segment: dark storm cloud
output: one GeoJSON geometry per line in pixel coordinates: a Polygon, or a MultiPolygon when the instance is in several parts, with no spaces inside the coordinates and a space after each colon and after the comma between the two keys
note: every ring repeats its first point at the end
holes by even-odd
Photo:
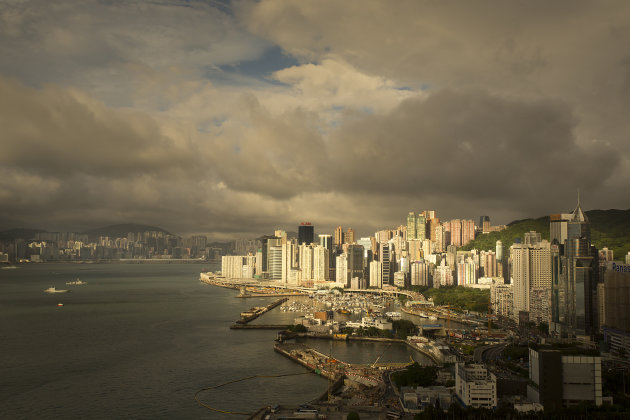
{"type": "Polygon", "coordinates": [[[194,149],[180,147],[162,133],[159,126],[152,118],[137,112],[113,110],[83,94],[55,87],[49,87],[42,90],[35,90],[0,76],[0,125],[2,129],[2,139],[3,151],[0,155],[0,162],[7,167],[17,167],[30,172],[50,176],[77,172],[86,174],[121,177],[142,173],[167,172],[176,167],[183,166],[185,162],[195,160],[194,149]]]}
{"type": "Polygon", "coordinates": [[[627,146],[630,118],[629,2],[446,2],[318,1],[239,1],[234,3],[159,1],[29,1],[0,2],[0,212],[0,228],[18,225],[70,230],[108,223],[133,222],[156,224],[178,233],[206,232],[215,237],[252,236],[280,227],[291,230],[302,220],[312,221],[320,233],[340,224],[353,226],[363,235],[402,223],[407,212],[436,209],[441,219],[489,214],[496,223],[571,209],[577,187],[582,190],[584,208],[629,207],[625,195],[630,177],[630,157],[627,146]]]}
{"type": "Polygon", "coordinates": [[[333,134],[329,155],[333,157],[337,185],[347,191],[359,190],[376,194],[417,195],[453,195],[464,200],[503,197],[507,203],[526,194],[538,194],[545,197],[548,184],[560,189],[571,188],[575,185],[593,189],[616,171],[620,160],[614,149],[603,145],[594,144],[587,147],[577,144],[573,130],[578,123],[566,104],[544,100],[530,100],[522,101],[495,96],[479,91],[465,91],[443,90],[425,99],[408,99],[387,115],[366,117],[348,124],[333,134]]]}

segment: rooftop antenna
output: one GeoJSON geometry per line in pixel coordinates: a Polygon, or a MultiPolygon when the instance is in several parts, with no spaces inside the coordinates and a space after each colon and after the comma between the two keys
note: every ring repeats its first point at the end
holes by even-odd
{"type": "Polygon", "coordinates": [[[579,208],[580,206],[580,191],[578,187],[577,192],[577,204],[579,208]]]}

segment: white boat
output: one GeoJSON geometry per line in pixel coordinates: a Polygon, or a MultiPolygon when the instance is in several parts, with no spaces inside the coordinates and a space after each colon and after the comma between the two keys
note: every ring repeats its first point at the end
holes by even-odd
{"type": "Polygon", "coordinates": [[[87,282],[83,282],[78,277],[76,281],[66,282],[66,285],[83,285],[87,284],[87,282]]]}
{"type": "Polygon", "coordinates": [[[46,293],[66,293],[70,291],[68,290],[58,290],[53,286],[52,286],[47,289],[43,291],[46,293]]]}
{"type": "Polygon", "coordinates": [[[400,319],[402,318],[402,314],[399,312],[386,312],[386,316],[393,319],[400,319]]]}

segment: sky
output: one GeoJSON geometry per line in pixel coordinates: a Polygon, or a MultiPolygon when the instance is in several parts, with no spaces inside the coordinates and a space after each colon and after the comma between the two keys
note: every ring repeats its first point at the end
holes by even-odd
{"type": "Polygon", "coordinates": [[[300,221],[312,222],[317,233],[331,233],[334,226],[352,227],[361,237],[405,223],[407,213],[433,209],[442,220],[489,215],[493,224],[573,210],[579,188],[582,209],[630,208],[630,1],[517,1],[345,1],[261,0],[257,1],[109,0],[0,0],[0,230],[23,227],[60,231],[79,231],[115,223],[149,223],[183,236],[201,232],[216,240],[254,237],[279,228],[295,232],[300,221]]]}

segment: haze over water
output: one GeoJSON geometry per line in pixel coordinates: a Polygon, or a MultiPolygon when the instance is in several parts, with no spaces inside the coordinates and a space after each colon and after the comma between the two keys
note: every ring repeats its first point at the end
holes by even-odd
{"type": "MultiPolygon", "coordinates": [[[[262,330],[235,331],[228,329],[241,311],[270,301],[270,299],[235,299],[236,291],[209,286],[198,282],[201,265],[61,264],[30,264],[15,270],[0,270],[0,330],[3,336],[0,351],[0,418],[214,418],[227,417],[198,406],[193,395],[199,389],[258,374],[263,375],[304,373],[306,369],[272,351],[276,331],[262,330]],[[72,291],[66,294],[47,294],[42,291],[51,286],[72,291]],[[89,284],[82,286],[64,285],[78,278],[89,284]]],[[[224,387],[202,394],[202,401],[225,410],[252,411],[266,404],[306,402],[322,394],[328,382],[312,373],[280,379],[256,379],[224,387]]],[[[335,343],[333,353],[342,360],[365,363],[376,359],[387,346],[379,343],[335,343]]],[[[389,346],[383,360],[408,361],[410,355],[422,362],[422,356],[401,345],[389,346]]],[[[269,314],[269,321],[286,320],[289,324],[296,313],[279,313],[277,308],[269,314]]],[[[326,349],[330,344],[320,340],[310,340],[307,344],[326,349]]]]}

